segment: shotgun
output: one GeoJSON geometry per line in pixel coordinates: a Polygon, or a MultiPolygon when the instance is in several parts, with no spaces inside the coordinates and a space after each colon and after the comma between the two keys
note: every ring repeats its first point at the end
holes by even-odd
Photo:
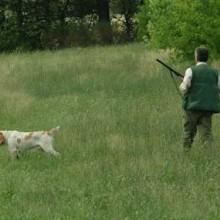
{"type": "Polygon", "coordinates": [[[163,65],[165,67],[170,71],[175,74],[175,75],[179,77],[184,78],[184,76],[180,73],[175,70],[163,62],[159,59],[156,59],[156,61],[163,65]]]}

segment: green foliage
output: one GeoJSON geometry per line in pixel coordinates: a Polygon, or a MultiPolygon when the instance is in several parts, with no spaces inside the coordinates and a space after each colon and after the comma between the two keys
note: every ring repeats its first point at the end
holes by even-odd
{"type": "Polygon", "coordinates": [[[65,47],[77,45],[87,46],[93,44],[104,44],[124,42],[135,38],[135,30],[132,18],[140,1],[122,0],[104,0],[56,0],[52,1],[38,0],[2,0],[0,3],[0,38],[1,42],[0,51],[19,49],[19,50],[26,49],[30,50],[34,49],[55,48],[65,47]],[[120,32],[116,29],[112,30],[110,15],[110,10],[112,14],[117,13],[122,13],[125,18],[126,31],[120,32]],[[91,26],[90,20],[86,23],[86,17],[96,14],[98,18],[95,25],[91,26]],[[80,23],[68,22],[72,20],[78,20],[80,23]]]}
{"type": "Polygon", "coordinates": [[[141,0],[112,0],[111,3],[111,7],[114,12],[124,15],[125,19],[126,33],[126,37],[128,41],[134,40],[136,37],[136,29],[135,25],[136,25],[133,19],[138,7],[142,2],[141,0]]]}
{"type": "Polygon", "coordinates": [[[12,50],[16,48],[18,46],[19,36],[19,32],[17,26],[16,19],[16,15],[10,10],[2,10],[1,12],[2,20],[0,23],[0,45],[0,51],[8,50],[12,50]]]}
{"type": "Polygon", "coordinates": [[[21,49],[31,49],[54,48],[67,46],[71,46],[75,44],[80,45],[88,45],[93,43],[93,36],[90,38],[90,27],[84,22],[83,24],[71,25],[65,20],[74,17],[84,19],[84,16],[94,11],[96,6],[96,1],[86,0],[81,1],[77,0],[62,0],[48,1],[40,0],[36,1],[30,0],[6,0],[0,2],[0,38],[1,42],[0,51],[11,50],[18,48],[21,49]]]}
{"type": "MultiPolygon", "coordinates": [[[[204,1],[178,0],[174,1],[170,0],[166,0],[162,1],[158,0],[151,0],[150,3],[150,21],[148,26],[148,30],[146,27],[146,33],[149,33],[151,43],[154,47],[163,48],[174,48],[178,53],[183,55],[187,57],[192,57],[195,47],[201,45],[207,45],[212,51],[215,54],[219,53],[220,51],[218,46],[220,42],[220,2],[216,0],[204,1]]],[[[140,17],[141,21],[143,20],[147,21],[148,15],[146,12],[146,16],[142,18],[140,17]]],[[[142,9],[142,13],[148,3],[146,2],[142,9]]],[[[140,29],[143,30],[143,25],[140,23],[140,29]]]]}
{"type": "Polygon", "coordinates": [[[137,35],[137,40],[142,41],[148,42],[149,36],[148,25],[150,18],[149,1],[150,0],[145,0],[143,4],[144,5],[139,6],[139,10],[137,14],[136,15],[136,19],[138,20],[137,35]]]}

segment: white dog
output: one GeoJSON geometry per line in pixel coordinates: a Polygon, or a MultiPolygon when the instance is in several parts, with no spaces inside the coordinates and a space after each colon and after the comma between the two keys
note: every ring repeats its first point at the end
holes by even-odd
{"type": "Polygon", "coordinates": [[[5,131],[0,131],[0,144],[2,144],[6,143],[8,146],[9,153],[10,153],[12,157],[16,157],[18,158],[20,152],[38,147],[39,147],[45,152],[58,157],[59,153],[53,149],[53,138],[55,134],[59,129],[59,127],[58,127],[51,129],[49,131],[45,131],[25,132],[13,131],[9,131],[3,130],[5,131]]]}

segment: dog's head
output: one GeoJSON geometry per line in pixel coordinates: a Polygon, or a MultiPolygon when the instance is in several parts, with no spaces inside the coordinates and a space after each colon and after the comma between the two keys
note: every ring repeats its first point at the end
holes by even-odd
{"type": "Polygon", "coordinates": [[[0,132],[0,144],[4,144],[5,140],[5,138],[2,132],[0,132]]]}

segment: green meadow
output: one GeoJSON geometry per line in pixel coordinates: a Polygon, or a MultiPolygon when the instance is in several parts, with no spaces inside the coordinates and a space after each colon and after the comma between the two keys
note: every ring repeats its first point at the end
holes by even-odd
{"type": "MultiPolygon", "coordinates": [[[[56,51],[48,51],[29,53],[0,54],[0,130],[14,130],[27,131],[46,130],[59,125],[61,128],[54,141],[55,149],[61,153],[61,158],[53,158],[39,151],[31,151],[24,153],[19,160],[11,160],[5,145],[0,145],[0,220],[6,220],[155,220],[215,220],[220,219],[220,119],[217,114],[213,118],[214,145],[212,149],[202,149],[197,138],[191,152],[187,156],[183,153],[181,144],[182,136],[182,117],[181,100],[176,91],[168,72],[155,61],[156,57],[169,62],[167,51],[150,51],[141,43],[121,46],[75,48],[56,51]]],[[[173,63],[177,70],[183,72],[191,63],[173,63]]],[[[214,65],[219,66],[220,62],[216,61],[214,65]]]]}

